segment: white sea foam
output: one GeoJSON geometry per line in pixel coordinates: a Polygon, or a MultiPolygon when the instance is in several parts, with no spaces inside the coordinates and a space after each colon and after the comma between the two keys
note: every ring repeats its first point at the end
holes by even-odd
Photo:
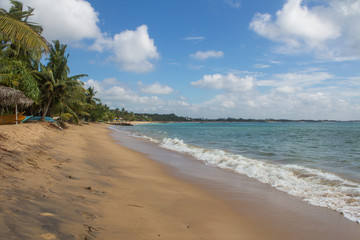
{"type": "Polygon", "coordinates": [[[160,141],[145,135],[138,133],[134,133],[120,129],[116,127],[111,126],[108,128],[121,132],[125,133],[129,136],[132,137],[145,139],[152,142],[157,143],[158,143],[159,145],[160,141]]]}
{"type": "Polygon", "coordinates": [[[242,156],[238,154],[234,154],[220,150],[211,150],[190,145],[178,139],[164,138],[159,146],[193,156],[209,165],[231,170],[241,174],[244,174],[261,182],[269,185],[287,193],[301,198],[305,201],[312,205],[330,208],[342,214],[347,218],[353,221],[360,223],[360,184],[346,180],[334,174],[315,169],[292,164],[284,165],[278,165],[242,156]]]}
{"type": "Polygon", "coordinates": [[[134,133],[129,133],[129,136],[140,138],[145,139],[152,142],[156,143],[160,143],[160,141],[145,135],[134,133]]]}

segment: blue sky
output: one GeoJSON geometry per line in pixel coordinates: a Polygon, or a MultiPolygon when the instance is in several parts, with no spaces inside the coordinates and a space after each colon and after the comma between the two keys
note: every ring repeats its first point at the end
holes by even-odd
{"type": "MultiPolygon", "coordinates": [[[[90,77],[82,79],[87,86],[95,87],[99,98],[113,109],[125,107],[128,111],[155,113],[173,113],[183,116],[213,118],[224,117],[351,120],[360,119],[360,27],[360,0],[174,0],[109,0],[105,1],[87,0],[23,0],[24,5],[36,8],[32,20],[44,27],[44,35],[50,41],[57,39],[68,45],[71,74],[87,73],[90,77]]],[[[0,8],[9,9],[8,0],[0,0],[0,8]]]]}

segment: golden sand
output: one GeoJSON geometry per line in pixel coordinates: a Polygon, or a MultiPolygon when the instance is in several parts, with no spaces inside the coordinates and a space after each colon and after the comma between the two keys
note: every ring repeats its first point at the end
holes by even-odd
{"type": "Polygon", "coordinates": [[[252,226],[248,226],[244,220],[225,203],[208,193],[185,182],[170,177],[159,164],[152,162],[141,154],[120,146],[111,139],[107,125],[95,124],[84,126],[73,126],[63,131],[51,127],[46,123],[0,126],[0,235],[6,239],[172,239],[264,239],[252,226]]]}

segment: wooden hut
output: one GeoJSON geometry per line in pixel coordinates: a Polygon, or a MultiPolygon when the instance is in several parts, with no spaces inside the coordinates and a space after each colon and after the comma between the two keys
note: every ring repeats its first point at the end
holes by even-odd
{"type": "Polygon", "coordinates": [[[12,116],[13,117],[17,125],[18,121],[18,106],[22,106],[25,107],[30,106],[33,102],[33,101],[25,96],[24,93],[18,90],[11,88],[3,86],[0,86],[0,105],[5,106],[15,106],[15,115],[0,115],[0,120],[3,119],[3,123],[6,123],[7,121],[11,121],[12,116]]]}

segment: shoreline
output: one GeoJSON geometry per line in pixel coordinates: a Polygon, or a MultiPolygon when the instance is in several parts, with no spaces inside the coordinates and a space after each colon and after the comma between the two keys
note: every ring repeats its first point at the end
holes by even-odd
{"type": "MultiPolygon", "coordinates": [[[[206,187],[206,181],[202,184],[197,179],[185,178],[175,171],[162,163],[151,160],[148,154],[139,152],[143,149],[132,150],[113,139],[112,132],[106,124],[92,124],[84,126],[73,126],[63,131],[56,130],[45,124],[23,124],[15,126],[0,126],[0,190],[0,236],[5,236],[9,239],[255,239],[339,239],[338,236],[343,236],[347,239],[356,239],[353,234],[360,233],[359,225],[346,222],[342,229],[328,229],[326,233],[323,225],[313,236],[310,231],[298,235],[294,229],[288,229],[271,223],[272,219],[270,215],[260,222],[264,210],[248,191],[250,186],[243,188],[242,200],[231,194],[225,194],[228,198],[223,198],[218,192],[206,187]]],[[[293,228],[299,222],[295,215],[291,218],[293,228]]],[[[271,190],[269,195],[265,192],[259,199],[273,197],[271,190]]],[[[312,221],[301,227],[306,228],[313,224],[319,224],[319,221],[312,221]]],[[[280,206],[285,202],[276,202],[274,197],[273,203],[280,206]]],[[[283,216],[294,214],[287,209],[283,216]]],[[[310,219],[305,217],[302,224],[310,219]]],[[[321,219],[329,215],[317,216],[321,219]]]]}

